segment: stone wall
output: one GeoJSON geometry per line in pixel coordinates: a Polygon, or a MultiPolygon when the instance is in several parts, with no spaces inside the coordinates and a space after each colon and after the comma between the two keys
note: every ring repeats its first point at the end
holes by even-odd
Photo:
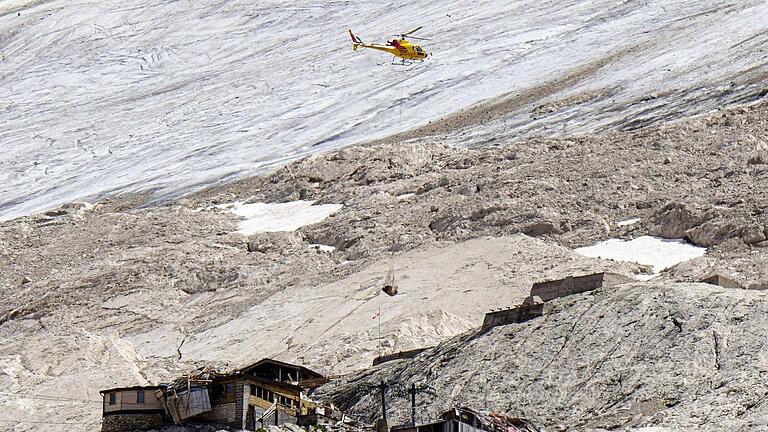
{"type": "Polygon", "coordinates": [[[385,355],[379,356],[374,359],[372,365],[375,366],[387,362],[397,360],[406,359],[410,359],[415,357],[422,352],[430,348],[420,348],[412,350],[403,351],[385,355]]]}
{"type": "Polygon", "coordinates": [[[250,386],[246,384],[243,380],[241,380],[234,383],[235,397],[235,406],[236,422],[233,426],[241,429],[245,426],[244,422],[246,415],[245,409],[247,409],[247,399],[250,394],[250,386]],[[246,386],[248,388],[246,394],[246,386]]]}
{"type": "Polygon", "coordinates": [[[140,430],[159,429],[163,427],[166,422],[163,412],[153,412],[151,413],[111,413],[104,416],[102,420],[102,432],[126,432],[140,430]]]}
{"type": "Polygon", "coordinates": [[[610,273],[599,273],[589,275],[574,277],[569,277],[562,279],[550,281],[535,283],[531,290],[530,295],[540,297],[544,302],[562,297],[594,290],[598,288],[616,285],[633,281],[631,278],[621,275],[610,273]]]}
{"type": "Polygon", "coordinates": [[[188,422],[195,423],[206,423],[228,425],[239,429],[241,426],[239,418],[237,415],[236,402],[232,401],[233,402],[219,403],[212,403],[211,411],[209,411],[189,419],[188,422]]]}
{"type": "MultiPolygon", "coordinates": [[[[288,423],[293,424],[297,424],[298,418],[282,410],[276,410],[275,413],[263,419],[264,425],[262,426],[266,428],[271,425],[280,425],[288,423]],[[277,414],[277,420],[275,417],[277,414]]],[[[265,410],[259,407],[249,406],[249,411],[253,412],[253,423],[256,429],[261,428],[262,424],[260,420],[265,410]]]]}
{"type": "Polygon", "coordinates": [[[513,308],[500,311],[492,312],[486,314],[481,329],[486,330],[495,326],[520,323],[542,316],[544,312],[544,303],[537,303],[539,304],[524,305],[513,308]]]}
{"type": "Polygon", "coordinates": [[[211,410],[207,412],[200,414],[188,420],[191,423],[205,423],[210,424],[225,425],[239,430],[243,428],[244,413],[242,408],[244,395],[243,390],[244,382],[241,378],[233,381],[231,380],[218,384],[232,384],[232,389],[234,393],[229,393],[224,395],[218,394],[211,397],[211,410]]]}
{"type": "Polygon", "coordinates": [[[739,283],[731,279],[720,274],[713,274],[702,280],[701,282],[709,284],[716,285],[726,288],[730,288],[739,289],[743,288],[739,283]]]}

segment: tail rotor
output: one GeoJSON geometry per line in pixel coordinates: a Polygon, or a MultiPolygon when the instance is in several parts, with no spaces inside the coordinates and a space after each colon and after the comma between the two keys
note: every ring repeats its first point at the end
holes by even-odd
{"type": "Polygon", "coordinates": [[[365,45],[359,37],[355,36],[351,30],[352,29],[348,30],[353,43],[352,45],[352,49],[356,51],[358,47],[363,46],[361,47],[365,47],[365,45]]]}

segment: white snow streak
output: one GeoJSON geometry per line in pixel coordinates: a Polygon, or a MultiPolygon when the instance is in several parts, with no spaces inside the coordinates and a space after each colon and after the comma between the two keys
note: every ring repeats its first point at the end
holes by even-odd
{"type": "Polygon", "coordinates": [[[635,219],[632,219],[621,221],[617,223],[617,226],[628,226],[633,225],[641,221],[640,217],[635,219]]]}
{"type": "Polygon", "coordinates": [[[336,249],[334,246],[321,244],[309,244],[310,249],[311,248],[316,249],[322,252],[331,253],[335,251],[336,249]]]}

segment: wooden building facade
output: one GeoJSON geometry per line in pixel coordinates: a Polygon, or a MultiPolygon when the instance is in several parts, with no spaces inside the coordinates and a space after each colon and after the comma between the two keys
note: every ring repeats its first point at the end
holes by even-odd
{"type": "Polygon", "coordinates": [[[102,432],[121,432],[145,429],[161,428],[167,421],[162,401],[165,387],[161,386],[135,386],[109,389],[100,391],[103,399],[102,432]]]}
{"type": "Polygon", "coordinates": [[[216,375],[197,387],[171,389],[165,400],[165,405],[170,418],[176,423],[202,423],[221,424],[241,430],[255,430],[265,426],[292,423],[300,424],[310,419],[316,419],[316,405],[307,396],[317,387],[328,381],[322,375],[305,367],[269,359],[265,359],[229,374],[216,375]]]}

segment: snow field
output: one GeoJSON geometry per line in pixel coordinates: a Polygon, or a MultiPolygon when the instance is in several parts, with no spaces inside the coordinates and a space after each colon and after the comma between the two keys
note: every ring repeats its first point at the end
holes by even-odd
{"type": "Polygon", "coordinates": [[[704,255],[707,249],[688,244],[682,240],[670,240],[647,236],[643,236],[629,241],[618,239],[610,239],[592,246],[575,249],[575,252],[588,257],[632,262],[652,266],[652,271],[654,276],[658,274],[663,270],[682,262],[704,255]]]}
{"type": "MultiPolygon", "coordinates": [[[[339,204],[330,204],[314,205],[314,201],[306,201],[301,200],[287,203],[252,203],[248,204],[241,202],[215,206],[226,209],[246,220],[239,223],[237,233],[248,236],[261,232],[275,232],[294,231],[304,226],[321,222],[344,206],[339,204]]],[[[316,245],[322,251],[328,251],[329,246],[321,245],[316,245]]]]}

